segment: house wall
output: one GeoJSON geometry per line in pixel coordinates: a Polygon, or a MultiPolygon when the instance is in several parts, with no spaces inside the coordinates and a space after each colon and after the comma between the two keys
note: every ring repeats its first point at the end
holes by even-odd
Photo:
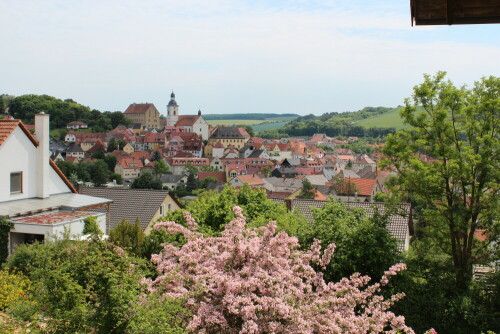
{"type": "MultiPolygon", "coordinates": [[[[58,224],[31,224],[13,221],[14,226],[10,233],[10,251],[11,253],[24,237],[23,234],[33,234],[44,235],[46,240],[52,240],[56,237],[59,237],[65,233],[65,228],[68,228],[71,236],[82,236],[84,225],[84,219],[87,217],[82,217],[72,221],[63,222],[58,224]]],[[[102,232],[106,232],[106,213],[89,213],[89,216],[97,216],[97,223],[102,232]]]]}
{"type": "Polygon", "coordinates": [[[36,197],[36,148],[21,129],[18,126],[0,147],[0,202],[36,197]],[[22,172],[22,193],[14,194],[10,194],[10,172],[22,172]]]}
{"type": "Polygon", "coordinates": [[[209,130],[208,132],[209,127],[207,122],[202,118],[204,117],[199,117],[195,123],[193,125],[193,132],[197,133],[200,136],[205,140],[209,138],[209,130]]]}
{"type": "MultiPolygon", "coordinates": [[[[37,197],[36,185],[37,175],[37,149],[21,129],[18,126],[0,147],[0,202],[16,200],[37,197]],[[22,193],[10,194],[10,174],[14,172],[22,172],[22,193]]],[[[52,167],[48,166],[49,174],[48,189],[50,195],[69,192],[71,191],[61,178],[57,174],[52,167]]]]}
{"type": "MultiPolygon", "coordinates": [[[[168,195],[162,203],[162,204],[164,208],[163,215],[166,215],[166,213],[180,209],[181,209],[179,205],[172,199],[170,195],[168,195]]],[[[152,219],[149,223],[145,230],[145,234],[149,234],[152,229],[159,218],[163,216],[160,215],[160,209],[159,207],[152,219]]]]}

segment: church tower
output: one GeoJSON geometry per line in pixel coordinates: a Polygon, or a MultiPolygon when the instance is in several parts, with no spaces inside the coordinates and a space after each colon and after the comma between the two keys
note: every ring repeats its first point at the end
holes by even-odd
{"type": "Polygon", "coordinates": [[[178,115],[179,117],[178,111],[179,107],[176,101],[175,100],[175,95],[173,91],[172,91],[171,95],[171,99],[167,106],[167,126],[175,126],[178,120],[178,115]]]}

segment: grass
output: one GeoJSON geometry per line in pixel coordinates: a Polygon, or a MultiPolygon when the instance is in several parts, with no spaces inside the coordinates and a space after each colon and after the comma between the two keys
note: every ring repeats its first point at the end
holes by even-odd
{"type": "Polygon", "coordinates": [[[280,122],[268,122],[259,124],[252,126],[255,132],[257,132],[265,130],[277,129],[282,127],[289,123],[289,121],[282,121],[280,122]]]}
{"type": "Polygon", "coordinates": [[[409,126],[404,124],[399,114],[399,109],[395,109],[392,111],[359,121],[355,122],[356,125],[358,125],[369,128],[370,127],[393,127],[398,130],[408,128],[409,126]]]}
{"type": "Polygon", "coordinates": [[[215,120],[207,120],[207,123],[213,126],[220,125],[232,126],[237,125],[249,125],[253,127],[255,131],[259,131],[264,130],[259,128],[259,125],[261,125],[267,129],[271,129],[273,128],[280,127],[298,117],[290,116],[284,116],[282,117],[266,118],[265,120],[239,119],[215,120]]]}
{"type": "Polygon", "coordinates": [[[234,119],[231,119],[227,120],[207,120],[207,123],[214,126],[219,125],[233,126],[234,125],[252,125],[259,124],[267,121],[265,120],[254,120],[234,119]]]}

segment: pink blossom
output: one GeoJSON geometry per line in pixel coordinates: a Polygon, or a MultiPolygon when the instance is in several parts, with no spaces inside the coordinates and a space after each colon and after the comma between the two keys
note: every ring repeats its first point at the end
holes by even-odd
{"type": "Polygon", "coordinates": [[[308,252],[301,251],[297,239],[282,232],[276,233],[276,223],[272,222],[258,230],[246,228],[246,220],[240,207],[234,207],[235,217],[218,237],[205,237],[196,231],[197,225],[190,215],[185,214],[188,229],[173,222],[158,223],[155,228],[164,230],[168,233],[181,233],[189,240],[181,248],[167,243],[162,252],[151,257],[156,266],[159,275],[155,280],[143,279],[150,293],[155,291],[174,298],[181,297],[186,300],[185,307],[194,314],[187,328],[198,333],[288,333],[292,334],[349,333],[355,334],[374,333],[414,333],[412,329],[406,326],[403,318],[389,311],[394,302],[405,295],[398,294],[386,299],[378,294],[380,287],[388,282],[390,277],[405,269],[405,264],[394,265],[385,273],[380,283],[369,284],[370,278],[356,273],[335,283],[326,283],[321,273],[314,270],[310,263],[316,263],[324,267],[331,261],[335,246],[329,244],[322,253],[320,241],[316,239],[308,252]]]}

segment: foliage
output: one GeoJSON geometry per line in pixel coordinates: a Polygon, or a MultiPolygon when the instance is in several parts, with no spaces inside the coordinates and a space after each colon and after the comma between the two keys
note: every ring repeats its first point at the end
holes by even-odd
{"type": "Polygon", "coordinates": [[[9,235],[10,231],[13,226],[13,224],[9,221],[8,221],[6,217],[0,216],[0,264],[4,262],[7,257],[9,253],[9,235]]]}
{"type": "Polygon", "coordinates": [[[188,177],[186,183],[186,191],[190,193],[192,193],[197,187],[197,181],[194,174],[190,173],[189,172],[188,177]]]}
{"type": "Polygon", "coordinates": [[[472,282],[466,290],[457,289],[452,258],[434,245],[431,241],[424,238],[412,243],[406,262],[409,269],[392,282],[394,292],[404,290],[407,296],[404,300],[395,304],[393,308],[398,314],[402,314],[406,318],[406,323],[418,333],[422,332],[431,327],[435,328],[438,333],[447,333],[464,334],[486,332],[490,330],[500,333],[500,274],[496,274],[484,280],[472,282]]]}
{"type": "Polygon", "coordinates": [[[185,166],[186,173],[191,174],[195,176],[197,176],[199,171],[198,168],[189,163],[185,166]]]}
{"type": "Polygon", "coordinates": [[[3,269],[5,270],[0,270],[0,311],[4,311],[8,307],[14,302],[21,299],[25,299],[25,296],[29,293],[30,289],[30,280],[23,275],[19,273],[11,273],[7,270],[3,269]]]}
{"type": "Polygon", "coordinates": [[[331,183],[335,192],[337,195],[346,196],[351,196],[355,195],[357,191],[359,191],[357,185],[352,182],[348,179],[347,179],[341,176],[343,175],[338,174],[332,178],[331,183]]]}
{"type": "Polygon", "coordinates": [[[149,172],[144,172],[143,174],[138,177],[132,182],[131,187],[131,188],[136,189],[154,189],[161,190],[162,188],[162,183],[160,179],[155,177],[149,172]]]}
{"type": "Polygon", "coordinates": [[[401,260],[397,247],[396,240],[391,236],[386,227],[387,221],[387,214],[383,216],[377,213],[370,219],[362,208],[348,208],[342,203],[337,202],[331,198],[322,209],[311,208],[314,219],[309,229],[302,230],[299,236],[300,243],[304,247],[310,247],[317,238],[324,244],[334,243],[337,247],[334,256],[334,261],[323,272],[327,281],[335,281],[351,275],[356,272],[378,279],[383,275],[385,269],[401,260]]]}
{"type": "Polygon", "coordinates": [[[307,178],[304,178],[302,182],[302,185],[301,192],[297,198],[304,199],[314,199],[316,194],[316,189],[307,178]]]}
{"type": "MultiPolygon", "coordinates": [[[[253,189],[246,184],[237,190],[227,184],[221,192],[210,191],[206,191],[202,193],[194,200],[188,203],[186,208],[202,227],[206,227],[215,232],[220,232],[229,221],[235,217],[231,207],[238,206],[243,208],[247,214],[249,222],[253,226],[261,226],[272,220],[278,221],[278,230],[285,231],[292,235],[296,235],[300,229],[307,228],[307,222],[300,216],[287,211],[284,205],[272,202],[271,200],[267,199],[265,191],[261,189],[253,189]]],[[[169,213],[161,220],[171,220],[174,218],[182,220],[182,216],[179,217],[178,213],[174,211],[174,213],[169,213]]]]}
{"type": "Polygon", "coordinates": [[[94,235],[102,235],[103,233],[99,227],[97,221],[97,217],[95,216],[90,216],[84,219],[84,226],[82,234],[85,235],[89,234],[94,235]]]}
{"type": "Polygon", "coordinates": [[[151,159],[151,161],[158,161],[162,159],[160,152],[155,150],[152,154],[151,159]]]}
{"type": "Polygon", "coordinates": [[[464,290],[471,277],[471,269],[473,262],[483,255],[482,249],[475,248],[476,242],[473,236],[477,229],[487,229],[490,242],[499,241],[499,206],[498,197],[500,173],[499,137],[500,103],[500,78],[495,77],[483,78],[475,84],[473,90],[463,87],[457,88],[449,81],[445,81],[445,72],[439,72],[433,77],[426,75],[423,83],[414,87],[412,101],[406,99],[401,115],[406,123],[412,126],[410,130],[389,136],[383,151],[389,158],[384,162],[397,168],[399,178],[393,179],[392,190],[403,197],[408,197],[421,208],[422,216],[420,220],[426,225],[436,243],[446,248],[446,252],[452,256],[458,286],[464,290]],[[418,106],[422,107],[424,111],[419,111],[418,106]]]}
{"type": "Polygon", "coordinates": [[[366,127],[356,124],[357,121],[392,112],[394,108],[374,107],[366,107],[361,110],[353,112],[331,113],[326,113],[320,116],[308,115],[299,117],[284,126],[277,129],[260,131],[258,135],[268,138],[280,138],[294,136],[311,136],[315,133],[324,133],[329,137],[344,136],[369,137],[384,137],[388,134],[396,131],[395,127],[366,127]]]}
{"type": "Polygon", "coordinates": [[[107,148],[107,152],[112,152],[118,149],[118,145],[116,140],[113,136],[113,138],[111,138],[108,144],[107,148]]]}
{"type": "Polygon", "coordinates": [[[30,94],[16,97],[11,101],[9,111],[15,118],[22,119],[25,124],[32,124],[34,120],[34,115],[41,112],[51,114],[50,125],[51,129],[65,128],[67,123],[78,120],[86,123],[96,132],[108,131],[120,124],[126,125],[130,124],[130,120],[126,119],[121,111],[110,112],[103,112],[81,105],[70,99],[62,100],[46,95],[38,95],[30,94]]]}
{"type": "Polygon", "coordinates": [[[176,299],[153,293],[145,297],[134,305],[132,315],[131,313],[128,329],[128,333],[155,334],[181,334],[188,333],[187,326],[187,320],[191,315],[182,305],[186,302],[181,299],[176,299]]]}
{"type": "Polygon", "coordinates": [[[169,172],[170,170],[169,166],[161,159],[160,160],[156,160],[154,163],[154,174],[158,177],[169,172]]]}
{"type": "Polygon", "coordinates": [[[109,177],[110,181],[116,180],[116,184],[122,185],[123,183],[123,179],[121,175],[122,174],[112,173],[109,177]]]}
{"type": "Polygon", "coordinates": [[[95,187],[99,187],[105,185],[107,182],[109,178],[110,172],[108,168],[108,166],[104,160],[98,160],[90,164],[89,169],[90,179],[95,187]]]}
{"type": "Polygon", "coordinates": [[[187,327],[195,332],[211,333],[385,333],[388,329],[392,332],[415,333],[404,324],[404,319],[388,311],[393,302],[401,298],[402,294],[394,295],[388,300],[376,294],[382,286],[389,282],[389,277],[404,269],[404,264],[395,265],[386,271],[380,282],[368,285],[369,277],[355,274],[336,283],[327,284],[309,263],[315,263],[322,267],[329,263],[334,249],[330,244],[321,255],[321,244],[316,240],[309,251],[301,251],[296,238],[290,237],[284,232],[276,233],[276,223],[272,222],[258,230],[244,228],[246,223],[240,207],[234,207],[235,218],[227,225],[219,237],[205,237],[197,231],[197,225],[189,214],[184,215],[188,228],[172,222],[160,222],[154,227],[174,234],[181,233],[189,241],[181,247],[166,244],[161,254],[151,257],[160,275],[154,280],[144,279],[150,292],[160,293],[169,297],[186,298],[185,307],[194,314],[187,327]]]}
{"type": "Polygon", "coordinates": [[[141,228],[139,219],[137,218],[134,224],[128,223],[126,219],[123,219],[115,228],[111,229],[109,237],[109,241],[114,244],[138,256],[142,256],[142,248],[144,241],[144,233],[141,228]]]}
{"type": "Polygon", "coordinates": [[[128,323],[127,315],[131,304],[135,302],[140,292],[139,284],[139,278],[147,273],[143,261],[128,257],[122,249],[103,241],[97,239],[92,241],[59,240],[54,242],[47,241],[43,244],[20,245],[8,259],[6,264],[9,269],[17,269],[30,279],[33,287],[32,292],[32,297],[39,307],[38,311],[44,316],[53,320],[54,331],[62,333],[75,332],[118,333],[124,332],[128,323]]]}

